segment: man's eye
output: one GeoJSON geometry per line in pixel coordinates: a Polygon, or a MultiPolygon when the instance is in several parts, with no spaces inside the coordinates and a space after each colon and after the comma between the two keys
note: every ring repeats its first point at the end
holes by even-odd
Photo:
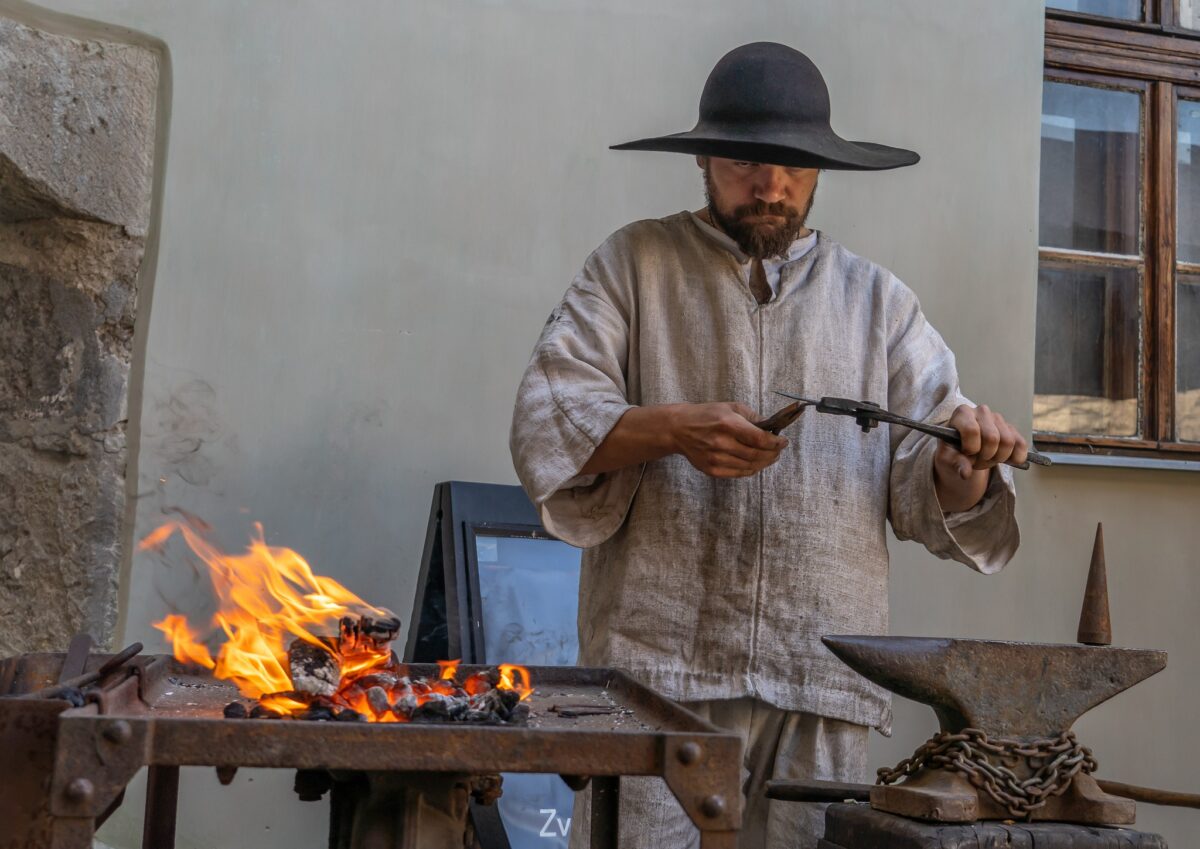
{"type": "Polygon", "coordinates": [[[756,166],[756,163],[745,161],[735,161],[735,166],[745,168],[756,166]]]}

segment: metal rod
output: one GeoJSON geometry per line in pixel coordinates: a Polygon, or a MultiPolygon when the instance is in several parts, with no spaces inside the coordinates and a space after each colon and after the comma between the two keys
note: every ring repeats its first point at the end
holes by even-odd
{"type": "Polygon", "coordinates": [[[148,769],[147,789],[142,847],[146,849],[174,849],[175,841],[179,772],[179,766],[170,766],[150,765],[148,769]]]}
{"type": "Polygon", "coordinates": [[[59,674],[58,680],[60,684],[83,673],[89,656],[94,644],[91,636],[86,633],[78,633],[71,640],[59,674]]]}
{"type": "Polygon", "coordinates": [[[1200,808],[1200,794],[1177,792],[1126,784],[1119,782],[1104,780],[1097,780],[1097,784],[1104,792],[1141,802],[1158,805],[1196,808],[1200,808]]]}
{"type": "Polygon", "coordinates": [[[591,783],[591,806],[590,845],[591,849],[617,849],[619,836],[619,776],[596,776],[591,783]]]}
{"type": "MultiPolygon", "coordinates": [[[[874,426],[874,422],[894,424],[932,435],[961,450],[961,439],[957,430],[947,426],[925,423],[885,410],[874,404],[842,398],[824,397],[818,400],[776,390],[773,393],[810,406],[815,405],[818,412],[853,417],[865,431],[874,426]]],[[[1005,464],[1018,469],[1027,470],[1031,463],[1046,466],[1054,465],[1052,459],[1030,447],[1027,452],[1027,459],[1019,464],[1007,460],[1005,464]]],[[[780,415],[781,411],[758,425],[762,427],[780,415]]]]}
{"type": "Polygon", "coordinates": [[[24,694],[17,698],[32,699],[48,699],[56,697],[59,693],[68,688],[80,688],[99,680],[116,669],[141,652],[143,648],[142,642],[135,642],[115,655],[94,671],[82,674],[32,693],[24,694]]]}
{"type": "Polygon", "coordinates": [[[766,783],[766,794],[768,798],[787,801],[806,802],[843,802],[849,800],[868,803],[872,785],[868,784],[834,782],[815,780],[771,780],[766,783]]]}
{"type": "MultiPolygon", "coordinates": [[[[917,422],[896,422],[902,426],[932,435],[944,441],[961,450],[961,438],[955,429],[947,427],[917,422]]],[[[1027,451],[1027,460],[1020,464],[1006,461],[1006,464],[1022,470],[1028,470],[1030,463],[1046,466],[1053,465],[1053,459],[1030,447],[1027,451]]]]}
{"type": "MultiPolygon", "coordinates": [[[[809,802],[838,802],[850,800],[861,802],[869,802],[872,785],[813,780],[773,780],[766,783],[766,794],[768,798],[788,801],[809,802]]],[[[1200,794],[1177,792],[1139,786],[1106,780],[1096,780],[1099,786],[1105,793],[1149,804],[1195,808],[1200,808],[1200,794]]]]}

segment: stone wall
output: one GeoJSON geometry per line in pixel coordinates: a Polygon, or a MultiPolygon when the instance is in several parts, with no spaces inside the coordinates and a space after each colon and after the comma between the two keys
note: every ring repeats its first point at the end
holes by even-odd
{"type": "Polygon", "coordinates": [[[84,630],[104,645],[112,639],[117,617],[117,586],[121,560],[125,509],[127,405],[139,277],[150,225],[160,56],[144,46],[58,36],[0,16],[0,656],[26,651],[64,650],[71,635],[84,630]]]}

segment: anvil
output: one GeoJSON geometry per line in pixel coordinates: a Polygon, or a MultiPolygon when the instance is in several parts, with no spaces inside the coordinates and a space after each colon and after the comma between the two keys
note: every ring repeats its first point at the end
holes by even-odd
{"type": "MultiPolygon", "coordinates": [[[[980,730],[992,738],[1016,739],[1023,743],[1060,737],[1087,711],[1166,667],[1167,653],[1162,651],[1111,647],[1102,530],[1098,527],[1080,622],[1080,639],[1098,645],[1050,644],[943,638],[878,636],[825,636],[822,641],[834,654],[859,673],[888,690],[932,707],[944,733],[956,734],[968,728],[980,730]]],[[[898,784],[871,787],[870,800],[875,809],[931,821],[952,822],[1010,818],[1012,814],[985,792],[980,792],[961,771],[928,765],[898,784]]],[[[1135,821],[1135,802],[1105,793],[1087,772],[1077,772],[1063,794],[1052,797],[1029,814],[1032,819],[1127,826],[1135,821]]],[[[1019,757],[1007,765],[1024,780],[1032,769],[1019,757]]]]}
{"type": "MultiPolygon", "coordinates": [[[[874,636],[827,636],[822,639],[834,654],[864,676],[891,691],[932,707],[943,731],[953,733],[973,727],[993,736],[1030,739],[1054,737],[1070,728],[1081,714],[1164,668],[1168,656],[1162,651],[1061,644],[1042,644],[962,639],[874,636]]],[[[955,822],[1010,818],[1010,814],[958,773],[935,768],[924,771],[896,785],[877,785],[870,790],[872,808],[930,821],[955,822]]],[[[1135,821],[1135,802],[1104,793],[1091,776],[1079,773],[1067,791],[1033,812],[1032,819],[1127,826],[1135,821]]]]}

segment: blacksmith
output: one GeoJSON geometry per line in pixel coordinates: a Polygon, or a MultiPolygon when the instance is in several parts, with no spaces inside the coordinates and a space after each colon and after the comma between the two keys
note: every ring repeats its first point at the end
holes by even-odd
{"type": "MultiPolygon", "coordinates": [[[[1027,444],[1001,416],[961,395],[953,354],[922,314],[916,296],[893,274],[805,225],[821,170],[882,170],[915,164],[912,151],[839,138],[830,127],[827,88],[818,70],[803,54],[780,44],[758,43],[736,48],[717,64],[705,85],[695,130],[617,146],[691,154],[703,171],[708,204],[701,210],[631,223],[608,238],[587,260],[543,330],[516,397],[510,444],[517,472],[549,531],[584,549],[579,618],[581,664],[620,667],[746,740],[744,847],[814,847],[821,830],[820,812],[810,806],[765,800],[762,784],[773,777],[865,781],[867,729],[890,730],[888,697],[835,659],[819,641],[823,634],[883,634],[888,626],[887,520],[897,535],[986,574],[1002,569],[1019,544],[1011,474],[1004,460],[1023,461],[1027,444]],[[871,400],[907,417],[954,426],[962,436],[963,451],[899,426],[863,434],[845,418],[809,413],[777,437],[752,424],[781,404],[772,389],[871,400]]],[[[673,849],[695,845],[696,832],[661,780],[623,781],[621,846],[673,849]]]]}

